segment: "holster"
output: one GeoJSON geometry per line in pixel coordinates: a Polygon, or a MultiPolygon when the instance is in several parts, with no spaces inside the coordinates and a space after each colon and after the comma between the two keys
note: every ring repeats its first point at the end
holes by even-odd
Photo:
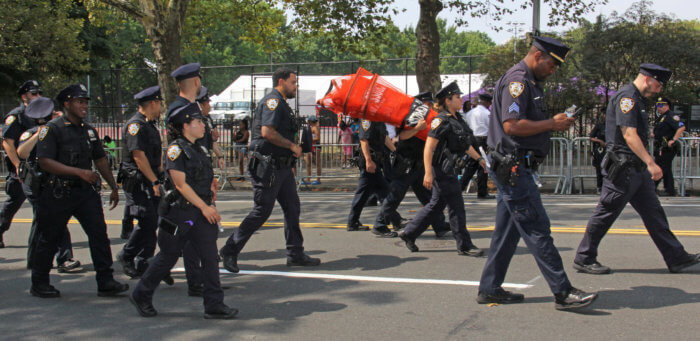
{"type": "Polygon", "coordinates": [[[646,166],[639,159],[634,156],[631,156],[623,154],[618,154],[612,151],[608,151],[605,156],[603,160],[602,166],[607,172],[607,177],[610,181],[614,181],[622,171],[623,172],[628,168],[633,168],[639,171],[645,170],[646,166]]]}
{"type": "Polygon", "coordinates": [[[492,161],[492,165],[491,169],[495,172],[498,182],[512,186],[512,187],[516,186],[519,177],[518,170],[520,163],[518,159],[512,154],[504,155],[496,151],[491,151],[490,154],[492,161]]]}
{"type": "Polygon", "coordinates": [[[416,162],[408,158],[404,157],[397,153],[392,153],[391,164],[393,173],[399,176],[409,174],[415,167],[416,162]]]}
{"type": "Polygon", "coordinates": [[[163,190],[161,186],[161,199],[158,206],[157,210],[159,216],[163,217],[167,215],[170,211],[173,206],[177,203],[181,196],[181,194],[176,189],[172,189],[167,191],[163,190]]]}
{"type": "Polygon", "coordinates": [[[42,182],[44,178],[43,173],[36,170],[36,168],[26,161],[22,161],[20,164],[18,169],[19,177],[24,185],[28,186],[33,195],[37,196],[40,192],[42,187],[42,182]]]}
{"type": "Polygon", "coordinates": [[[271,155],[263,155],[255,150],[251,155],[248,165],[249,172],[253,176],[266,187],[271,187],[274,182],[274,163],[273,159],[271,155]]]}

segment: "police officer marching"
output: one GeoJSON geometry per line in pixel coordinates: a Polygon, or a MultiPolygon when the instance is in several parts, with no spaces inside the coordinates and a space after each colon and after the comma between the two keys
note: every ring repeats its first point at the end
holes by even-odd
{"type": "Polygon", "coordinates": [[[452,82],[436,93],[438,115],[430,122],[430,128],[423,152],[423,161],[425,172],[423,179],[423,186],[433,192],[430,200],[407,225],[399,235],[411,252],[416,252],[420,250],[415,243],[416,238],[421,235],[447,205],[451,231],[457,243],[457,250],[459,255],[478,257],[482,255],[483,251],[474,245],[466,228],[466,215],[459,182],[457,176],[466,165],[466,158],[470,157],[478,160],[483,168],[486,164],[473,147],[474,143],[472,133],[458,112],[462,105],[461,92],[456,82],[452,82]]]}
{"type": "Polygon", "coordinates": [[[321,263],[320,259],[310,257],[304,253],[303,238],[299,225],[300,203],[292,168],[302,152],[301,147],[293,141],[295,134],[299,129],[286,99],[295,98],[297,86],[297,75],[292,70],[281,68],[275,71],[272,78],[274,89],[259,102],[253,114],[250,147],[252,154],[248,165],[253,189],[254,207],[226,242],[225,246],[220,251],[225,268],[229,271],[235,273],[239,272],[237,261],[241,251],[254,232],[258,230],[269,217],[277,200],[284,211],[284,230],[287,252],[287,266],[316,266],[321,263]]]}
{"type": "MultiPolygon", "coordinates": [[[[394,237],[398,235],[389,231],[387,225],[392,217],[396,217],[395,213],[405,196],[409,186],[423,206],[430,202],[431,192],[423,186],[423,178],[425,173],[423,159],[423,153],[425,142],[414,135],[427,128],[426,120],[420,120],[415,127],[408,129],[404,127],[400,128],[398,134],[398,141],[392,162],[391,171],[392,175],[387,196],[383,202],[375,220],[373,231],[380,232],[379,237],[394,237]]],[[[441,237],[451,230],[445,220],[444,214],[442,210],[431,217],[431,224],[437,238],[441,237]]],[[[433,97],[432,92],[424,92],[419,94],[414,98],[432,107],[433,97]]]]}
{"type": "Polygon", "coordinates": [[[10,227],[13,217],[19,209],[26,198],[22,189],[20,181],[18,177],[17,170],[20,161],[17,155],[17,144],[22,133],[33,126],[33,122],[27,118],[24,114],[27,105],[36,98],[41,97],[42,92],[38,81],[34,80],[26,81],[18,90],[17,93],[22,102],[20,106],[13,109],[6,115],[2,132],[2,146],[5,151],[5,161],[8,171],[5,188],[7,198],[0,210],[0,249],[5,247],[3,235],[10,227]]]}
{"type": "Polygon", "coordinates": [[[663,97],[659,97],[656,105],[656,109],[658,114],[653,131],[652,137],[655,141],[654,146],[654,157],[655,161],[660,167],[663,174],[661,179],[655,181],[655,187],[663,180],[665,192],[669,196],[676,196],[673,173],[673,161],[680,148],[678,140],[686,130],[685,124],[677,114],[670,110],[672,103],[668,98],[663,97]]]}
{"type": "Polygon", "coordinates": [[[589,135],[591,144],[592,164],[596,171],[596,183],[597,193],[600,194],[602,187],[603,180],[602,169],[602,161],[605,154],[605,113],[603,112],[589,135]]]}
{"type": "Polygon", "coordinates": [[[597,297],[597,293],[587,293],[573,287],[570,283],[564,270],[561,258],[551,236],[550,222],[541,200],[535,176],[539,163],[550,150],[550,131],[565,131],[573,124],[574,118],[561,113],[549,118],[545,104],[541,82],[554,73],[556,69],[566,58],[570,49],[555,39],[536,36],[526,57],[510,69],[496,82],[488,138],[490,153],[490,174],[498,189],[496,219],[488,257],[481,278],[477,300],[478,304],[501,303],[516,303],[524,301],[524,295],[505,291],[501,286],[521,236],[534,257],[555,298],[555,309],[565,310],[583,307],[592,303],[597,297]]]}
{"type": "Polygon", "coordinates": [[[213,184],[214,175],[211,162],[204,147],[194,142],[204,135],[205,128],[200,110],[196,103],[192,103],[175,110],[167,119],[169,139],[173,141],[167,148],[166,169],[175,188],[164,195],[159,210],[161,217],[158,239],[159,251],[130,296],[130,300],[142,317],[151,317],[158,314],[152,303],[153,295],[160,281],[166,277],[177,261],[186,243],[190,243],[196,251],[202,262],[204,319],[232,319],[239,310],[228,307],[223,301],[224,294],[220,284],[216,241],[218,233],[217,223],[222,219],[214,206],[215,194],[213,184]]]}
{"type": "Polygon", "coordinates": [[[659,180],[664,175],[662,170],[647,151],[648,145],[648,126],[647,99],[659,93],[672,75],[671,71],[658,65],[646,63],[640,66],[640,71],[633,82],[622,87],[609,101],[606,118],[606,155],[603,163],[604,173],[603,188],[598,205],[589,221],[583,238],[578,248],[573,267],[581,272],[592,274],[607,274],[611,272],[610,268],[599,263],[597,259],[599,244],[606,233],[629,202],[641,217],[650,236],[661,253],[670,272],[677,273],[700,262],[700,253],[689,254],[671,231],[666,215],[656,194],[654,181],[659,180]]]}
{"type": "Polygon", "coordinates": [[[40,297],[58,297],[61,293],[50,285],[51,260],[56,251],[56,245],[70,217],[74,216],[80,223],[88,238],[90,250],[98,286],[98,296],[114,296],[129,289],[128,285],[114,281],[112,273],[112,257],[101,200],[98,190],[100,185],[100,176],[92,170],[93,160],[95,167],[106,181],[111,189],[110,198],[110,210],[117,206],[118,200],[118,189],[111,172],[106,155],[96,130],[84,121],[87,114],[89,96],[83,84],[73,84],[62,90],[56,100],[64,106],[65,114],[40,128],[38,134],[37,156],[41,170],[47,173],[48,179],[44,182],[36,204],[37,231],[39,235],[32,264],[31,287],[31,294],[40,297]]]}
{"type": "Polygon", "coordinates": [[[120,263],[125,274],[133,279],[144,273],[148,265],[147,260],[154,255],[156,243],[156,230],[158,219],[156,210],[158,206],[163,175],[161,140],[156,124],[162,109],[162,98],[159,86],[152,86],[134,95],[134,99],[138,102],[138,112],[128,120],[123,128],[122,141],[123,145],[122,162],[119,169],[122,186],[126,199],[126,205],[130,208],[129,216],[138,218],[138,227],[133,230],[124,246],[122,251],[118,253],[117,258],[120,263]]]}
{"type": "MultiPolygon", "coordinates": [[[[384,174],[386,170],[384,165],[389,156],[386,149],[392,152],[395,151],[395,146],[387,134],[386,124],[379,122],[372,122],[368,120],[362,120],[359,133],[360,145],[360,159],[358,163],[360,170],[360,175],[358,179],[358,185],[351,206],[347,224],[347,231],[365,231],[370,228],[361,224],[359,220],[363,209],[372,193],[376,193],[379,204],[384,201],[388,191],[388,183],[384,174]]],[[[394,237],[397,235],[384,226],[371,230],[375,234],[384,237],[394,237]]],[[[400,226],[400,218],[394,209],[391,217],[383,217],[390,220],[394,226],[400,226]]]]}
{"type": "MultiPolygon", "coordinates": [[[[38,129],[42,127],[51,119],[54,103],[50,98],[40,97],[34,100],[26,107],[25,114],[27,118],[34,121],[35,126],[25,131],[20,137],[17,153],[21,161],[17,171],[22,182],[22,188],[28,200],[32,206],[33,218],[29,236],[29,244],[27,252],[27,264],[30,269],[33,261],[34,252],[38,237],[36,222],[36,201],[40,192],[44,176],[39,167],[36,155],[36,144],[38,140],[38,129]]],[[[57,271],[60,273],[77,271],[81,270],[80,261],[73,259],[73,253],[70,233],[66,225],[58,241],[56,257],[57,271]]]]}

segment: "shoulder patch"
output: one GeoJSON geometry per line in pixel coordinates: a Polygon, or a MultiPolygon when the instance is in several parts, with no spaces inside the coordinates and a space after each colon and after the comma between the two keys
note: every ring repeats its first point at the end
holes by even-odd
{"type": "Polygon", "coordinates": [[[269,110],[275,110],[279,103],[278,99],[274,98],[271,98],[266,101],[266,106],[267,106],[269,110]]]}
{"type": "Polygon", "coordinates": [[[660,123],[664,122],[665,118],[665,116],[661,118],[659,122],[660,123]]]}
{"type": "Polygon", "coordinates": [[[39,140],[43,141],[47,134],[49,130],[49,127],[47,126],[43,126],[39,131],[39,140]]]}
{"type": "Polygon", "coordinates": [[[441,124],[443,119],[435,117],[431,122],[431,124],[430,126],[432,130],[434,130],[438,128],[441,124]]]}
{"type": "Polygon", "coordinates": [[[620,100],[620,108],[624,115],[630,111],[634,108],[635,102],[632,98],[626,97],[625,97],[620,100]]]}
{"type": "Polygon", "coordinates": [[[96,139],[96,135],[94,130],[90,129],[87,130],[88,134],[88,135],[91,141],[94,141],[96,139]]]}
{"type": "Polygon", "coordinates": [[[180,147],[179,146],[175,144],[176,145],[172,145],[168,148],[167,153],[168,158],[172,161],[175,161],[180,155],[182,151],[180,147]]]}
{"type": "Polygon", "coordinates": [[[24,141],[28,139],[32,136],[32,133],[28,131],[24,131],[20,137],[20,141],[24,141]]]}
{"type": "Polygon", "coordinates": [[[15,122],[16,118],[14,115],[11,115],[7,117],[5,121],[5,125],[9,126],[10,125],[14,122],[15,122]]]}
{"type": "Polygon", "coordinates": [[[362,119],[362,129],[366,131],[370,129],[371,125],[371,121],[362,119]]]}
{"type": "Polygon", "coordinates": [[[524,89],[524,84],[520,82],[510,82],[509,87],[509,91],[512,97],[516,98],[521,95],[524,89]]]}
{"type": "Polygon", "coordinates": [[[134,136],[139,132],[140,128],[140,124],[134,122],[130,124],[129,124],[127,128],[128,132],[131,136],[134,136]]]}
{"type": "Polygon", "coordinates": [[[674,115],[673,118],[675,121],[680,121],[680,119],[679,115],[674,115]]]}

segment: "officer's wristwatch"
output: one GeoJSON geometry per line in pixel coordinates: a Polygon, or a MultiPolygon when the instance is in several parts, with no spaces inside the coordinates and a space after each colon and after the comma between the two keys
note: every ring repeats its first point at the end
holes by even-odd
{"type": "Polygon", "coordinates": [[[161,184],[159,180],[156,180],[152,182],[152,186],[156,186],[161,184]]]}

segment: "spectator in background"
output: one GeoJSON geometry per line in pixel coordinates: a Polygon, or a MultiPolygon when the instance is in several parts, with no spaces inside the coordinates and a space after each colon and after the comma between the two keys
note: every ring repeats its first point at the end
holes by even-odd
{"type": "Polygon", "coordinates": [[[241,181],[245,181],[244,168],[250,134],[248,127],[248,120],[241,120],[237,129],[234,136],[235,152],[238,163],[241,176],[236,180],[241,181]]]}
{"type": "Polygon", "coordinates": [[[342,168],[344,169],[350,167],[348,162],[348,158],[352,158],[353,150],[353,146],[351,145],[353,142],[353,132],[350,128],[345,121],[341,120],[339,124],[339,128],[338,143],[343,144],[342,148],[343,152],[342,168]]]}
{"type": "Polygon", "coordinates": [[[359,120],[360,119],[354,118],[351,125],[350,124],[350,128],[353,133],[352,139],[352,143],[355,144],[359,143],[359,131],[360,125],[359,120]]]}
{"type": "Polygon", "coordinates": [[[116,157],[115,151],[116,149],[116,145],[115,141],[113,141],[109,135],[105,135],[104,139],[103,140],[104,147],[107,152],[110,168],[115,169],[114,165],[114,161],[116,157]]]}
{"type": "MultiPolygon", "coordinates": [[[[307,181],[302,181],[302,184],[306,184],[317,185],[321,184],[320,178],[321,172],[321,165],[320,158],[321,154],[320,137],[320,129],[317,116],[311,116],[307,118],[308,129],[303,132],[310,132],[311,142],[311,151],[305,154],[304,156],[306,164],[307,181]],[[314,162],[316,166],[317,180],[313,182],[310,182],[311,168],[314,162]]],[[[302,139],[303,141],[308,139],[308,137],[302,139]]]]}

